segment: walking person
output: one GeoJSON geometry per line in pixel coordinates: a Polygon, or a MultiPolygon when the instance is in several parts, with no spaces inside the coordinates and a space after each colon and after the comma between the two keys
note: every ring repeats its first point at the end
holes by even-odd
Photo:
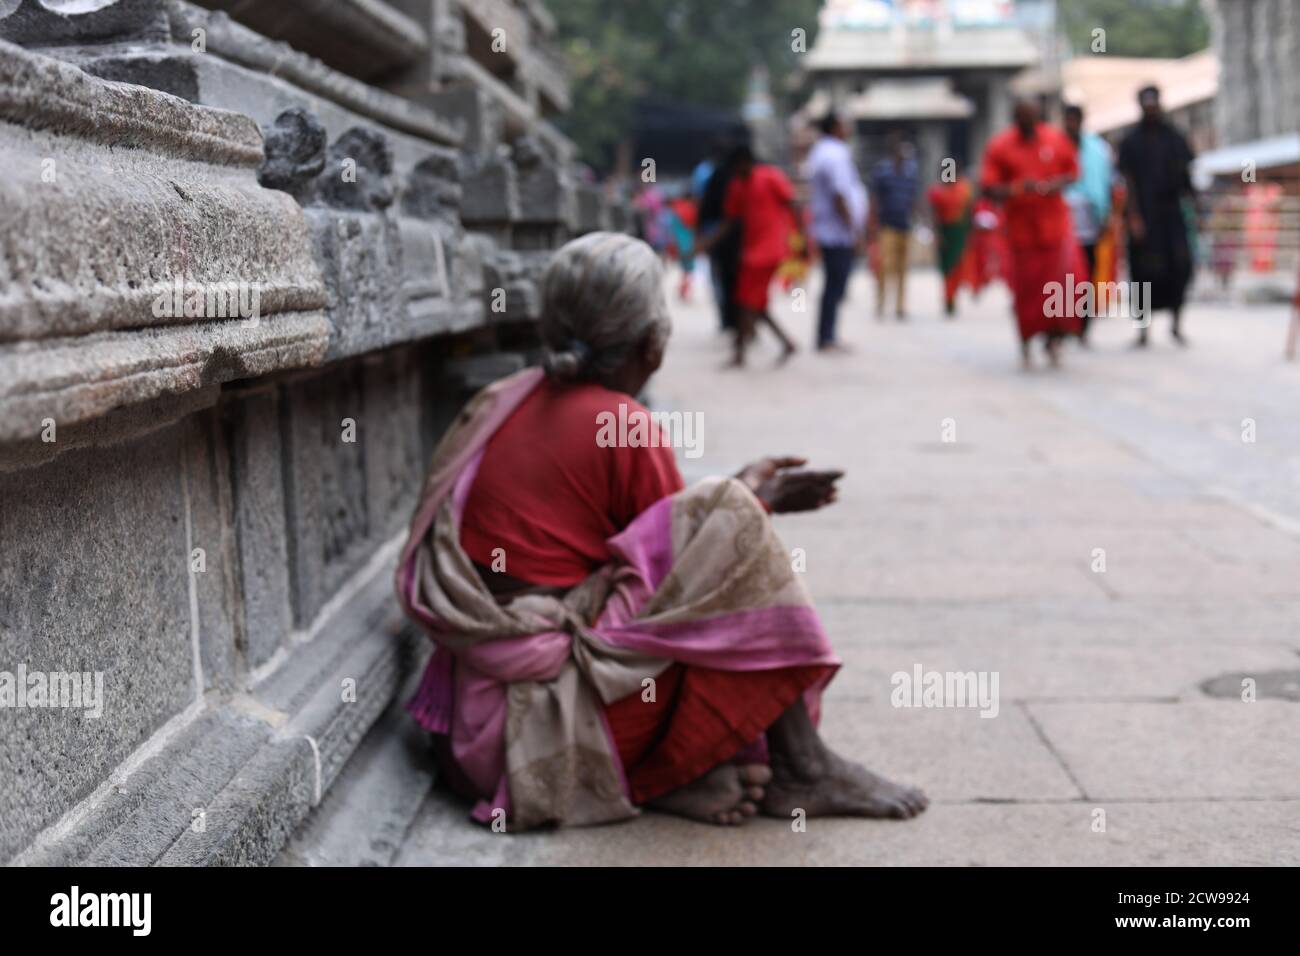
{"type": "Polygon", "coordinates": [[[968,241],[971,233],[974,208],[974,191],[969,179],[959,173],[952,182],[940,182],[931,187],[928,194],[938,239],[938,260],[944,279],[944,298],[945,316],[955,318],[957,293],[964,282],[975,286],[973,249],[968,241]]]}
{"type": "Polygon", "coordinates": [[[1077,334],[1078,324],[1072,300],[1056,311],[1048,307],[1053,294],[1063,301],[1068,275],[1077,268],[1079,257],[1072,233],[1069,211],[1061,191],[1079,175],[1076,151],[1066,134],[1040,121],[1039,108],[1030,100],[1017,101],[1013,126],[993,137],[986,149],[980,182],[987,196],[1003,203],[1010,253],[1010,273],[1024,369],[1032,367],[1030,343],[1038,334],[1045,337],[1045,350],[1053,367],[1059,364],[1059,339],[1066,334],[1077,334]]]}
{"type": "Polygon", "coordinates": [[[875,166],[871,179],[871,208],[868,230],[868,241],[876,244],[878,253],[876,268],[877,300],[877,317],[882,319],[885,313],[888,285],[896,285],[896,317],[900,322],[906,318],[906,280],[912,216],[918,190],[919,176],[916,162],[900,131],[894,131],[889,138],[889,155],[875,166]]]}
{"type": "Polygon", "coordinates": [[[697,224],[697,210],[694,202],[689,195],[680,195],[667,202],[667,217],[672,239],[682,273],[679,284],[678,293],[679,300],[683,302],[689,301],[695,262],[695,232],[697,224]]]}
{"type": "Polygon", "coordinates": [[[643,184],[633,200],[633,205],[637,215],[637,235],[649,244],[661,256],[666,249],[668,237],[663,215],[665,209],[663,194],[655,183],[643,184]]]}
{"type": "Polygon", "coordinates": [[[733,235],[740,235],[740,257],[734,291],[737,320],[732,367],[744,367],[747,348],[761,323],[770,328],[779,340],[782,349],[779,364],[798,351],[793,341],[768,311],[768,291],[776,270],[789,255],[791,235],[798,229],[794,209],[794,190],[788,178],[775,166],[757,163],[749,145],[740,145],[734,150],[728,164],[732,173],[723,207],[726,223],[701,244],[701,251],[711,251],[713,245],[733,235]]]}
{"type": "MultiPolygon", "coordinates": [[[[733,171],[729,160],[735,147],[727,140],[720,137],[714,142],[712,156],[698,165],[692,175],[693,186],[698,191],[697,202],[696,253],[704,251],[700,244],[720,229],[725,223],[723,208],[727,190],[733,171]]],[[[714,244],[708,252],[710,280],[719,317],[720,330],[733,333],[737,326],[734,288],[739,265],[740,239],[739,232],[731,232],[714,244]]]]}
{"type": "Polygon", "coordinates": [[[1192,275],[1192,255],[1182,201],[1194,197],[1189,168],[1194,156],[1184,137],[1165,119],[1157,87],[1148,86],[1137,94],[1143,117],[1137,126],[1121,143],[1118,166],[1128,185],[1127,225],[1130,279],[1148,293],[1135,347],[1146,347],[1151,312],[1169,310],[1172,314],[1172,338],[1180,345],[1188,344],[1181,330],[1181,316],[1186,290],[1192,275]]]}
{"type": "MultiPolygon", "coordinates": [[[[1109,219],[1111,194],[1112,164],[1109,146],[1098,135],[1083,130],[1084,111],[1078,105],[1068,105],[1064,113],[1064,129],[1077,151],[1080,170],[1079,179],[1065,188],[1064,195],[1070,211],[1074,236],[1087,263],[1088,281],[1097,284],[1097,246],[1109,219]]],[[[1088,310],[1080,319],[1079,342],[1085,347],[1089,346],[1087,339],[1092,310],[1088,310]]],[[[1094,287],[1093,306],[1099,301],[1094,287]]]]}
{"type": "Polygon", "coordinates": [[[856,169],[848,143],[846,126],[836,114],[830,113],[819,122],[821,136],[810,152],[808,160],[810,231],[820,251],[824,274],[824,282],[819,308],[816,347],[819,352],[828,353],[848,351],[836,337],[838,313],[852,269],[855,249],[863,231],[867,209],[866,189],[856,169]]]}

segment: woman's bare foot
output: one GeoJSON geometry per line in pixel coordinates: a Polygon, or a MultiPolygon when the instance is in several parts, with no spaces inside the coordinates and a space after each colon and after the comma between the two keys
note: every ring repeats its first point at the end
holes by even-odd
{"type": "Polygon", "coordinates": [[[793,811],[802,810],[809,816],[856,816],[906,819],[916,816],[928,806],[928,798],[918,789],[893,783],[834,753],[821,739],[802,698],[795,701],[769,728],[766,735],[770,755],[772,778],[761,806],[764,814],[789,819],[793,811]]]}
{"type": "Polygon", "coordinates": [[[773,760],[773,780],[767,787],[761,807],[764,814],[788,819],[794,810],[801,809],[809,816],[854,816],[903,819],[914,817],[926,809],[929,799],[921,790],[889,781],[856,764],[826,750],[819,761],[796,768],[791,762],[773,760]]]}
{"type": "Polygon", "coordinates": [[[739,765],[723,764],[692,782],[649,803],[652,808],[690,818],[698,821],[723,825],[738,825],[756,814],[766,795],[766,787],[773,775],[768,767],[761,764],[739,765]]]}

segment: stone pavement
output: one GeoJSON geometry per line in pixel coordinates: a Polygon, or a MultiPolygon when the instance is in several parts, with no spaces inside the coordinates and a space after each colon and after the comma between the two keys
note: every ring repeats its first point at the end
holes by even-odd
{"type": "MultiPolygon", "coordinates": [[[[1020,373],[1006,294],[995,288],[952,323],[939,318],[937,279],[915,273],[911,322],[874,321],[867,283],[856,275],[841,321],[853,355],[828,359],[804,352],[778,370],[768,341],[745,373],[718,371],[726,352],[699,287],[692,307],[674,303],[677,325],[668,360],[652,388],[656,407],[705,413],[704,456],[682,464],[688,477],[730,471],[763,454],[797,454],[847,470],[838,504],[820,513],[776,518],[787,545],[806,553],[807,581],[845,665],[828,692],[823,729],[831,743],[883,773],[924,786],[933,800],[916,822],[813,820],[799,833],[786,821],[760,819],[731,831],[652,814],[619,826],[521,835],[495,835],[465,821],[465,809],[440,792],[428,793],[410,757],[411,737],[381,726],[356,759],[391,771],[348,774],[286,851],[285,863],[506,864],[1297,864],[1300,856],[1300,368],[1280,361],[1286,314],[1282,307],[1195,306],[1186,317],[1191,349],[1175,349],[1159,316],[1147,353],[1126,350],[1132,331],[1117,319],[1098,323],[1092,352],[1068,348],[1063,371],[1020,373]],[[977,709],[891,707],[892,674],[922,670],[997,674],[997,716],[983,719],[977,709]],[[1256,680],[1257,701],[1241,700],[1242,677],[1256,680]],[[1255,442],[1242,441],[1244,419],[1254,420],[1255,442]],[[1218,696],[1201,686],[1217,677],[1218,696]]],[[[795,315],[783,296],[779,310],[804,343],[811,338],[811,311],[795,315]]]]}

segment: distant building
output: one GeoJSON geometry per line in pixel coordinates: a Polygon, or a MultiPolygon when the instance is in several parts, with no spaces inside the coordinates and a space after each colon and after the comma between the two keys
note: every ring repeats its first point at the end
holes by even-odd
{"type": "Polygon", "coordinates": [[[1016,5],[1009,0],[826,0],[820,16],[820,30],[803,66],[801,118],[812,120],[832,107],[851,124],[860,160],[877,157],[890,130],[902,127],[915,144],[927,179],[936,176],[939,162],[950,157],[962,164],[975,161],[992,133],[1010,122],[1012,102],[1009,84],[1014,75],[1043,59],[1039,38],[1018,19],[1016,5]]]}
{"type": "Polygon", "coordinates": [[[1102,54],[1086,54],[1074,57],[1061,65],[1057,89],[1049,91],[1052,99],[1085,107],[1085,127],[1115,143],[1141,119],[1137,95],[1143,87],[1154,84],[1161,92],[1162,105],[1171,122],[1183,132],[1195,153],[1201,153],[1218,146],[1219,138],[1215,121],[1216,107],[1221,87],[1220,63],[1214,51],[1206,50],[1181,58],[1133,58],[1102,54]]]}

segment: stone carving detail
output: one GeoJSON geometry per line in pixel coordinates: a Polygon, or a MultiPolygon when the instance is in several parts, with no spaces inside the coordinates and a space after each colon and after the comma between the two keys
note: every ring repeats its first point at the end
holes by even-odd
{"type": "Polygon", "coordinates": [[[295,624],[300,627],[308,626],[328,599],[365,558],[374,543],[371,539],[366,483],[367,455],[384,453],[378,435],[370,437],[382,408],[371,416],[364,392],[362,370],[355,362],[331,367],[320,375],[288,384],[284,392],[285,487],[292,504],[288,511],[290,570],[295,624]],[[342,423],[351,420],[354,432],[349,441],[341,440],[342,423]]]}
{"type": "Polygon", "coordinates": [[[453,220],[458,219],[462,195],[460,167],[453,154],[433,154],[420,162],[411,170],[402,199],[402,214],[426,219],[445,218],[453,220]]]}
{"type": "Polygon", "coordinates": [[[511,322],[534,320],[540,316],[541,302],[540,290],[541,278],[551,254],[523,253],[497,248],[484,263],[484,274],[490,319],[511,322]],[[503,297],[497,293],[498,289],[503,290],[503,297]]]}
{"type": "Polygon", "coordinates": [[[384,210],[394,202],[394,192],[390,178],[393,171],[393,157],[390,144],[383,134],[365,127],[355,127],[348,130],[328,149],[325,168],[317,178],[317,194],[322,203],[333,208],[357,210],[384,210]]]}
{"type": "Polygon", "coordinates": [[[519,217],[519,196],[516,170],[510,159],[501,150],[465,154],[461,161],[460,175],[463,186],[461,216],[466,225],[473,226],[482,224],[491,225],[509,223],[519,217]]]}
{"type": "Polygon", "coordinates": [[[265,157],[258,174],[259,183],[267,188],[283,190],[303,203],[310,200],[312,183],[325,167],[326,131],[314,115],[305,109],[295,107],[280,114],[272,125],[263,129],[265,157]]]}
{"type": "Polygon", "coordinates": [[[164,39],[168,36],[168,26],[162,0],[111,0],[95,3],[61,3],[48,0],[0,0],[0,38],[21,44],[82,43],[129,39],[135,40],[164,39]]]}
{"type": "Polygon", "coordinates": [[[465,150],[476,151],[490,150],[500,144],[504,133],[505,116],[503,107],[482,89],[469,85],[451,85],[427,94],[428,106],[450,122],[458,123],[464,129],[463,138],[460,144],[465,150]]]}
{"type": "Polygon", "coordinates": [[[530,173],[542,166],[549,165],[547,157],[539,142],[533,136],[520,136],[512,145],[512,155],[517,167],[526,174],[530,173]]]}
{"type": "Polygon", "coordinates": [[[263,130],[265,158],[259,170],[259,181],[263,186],[286,191],[305,206],[318,205],[361,212],[386,210],[394,202],[394,190],[391,178],[394,168],[392,148],[385,134],[366,127],[353,127],[344,132],[332,145],[326,146],[327,134],[319,119],[308,110],[296,106],[280,114],[272,124],[263,130]]]}
{"type": "Polygon", "coordinates": [[[193,105],[144,87],[106,83],[55,59],[0,42],[0,146],[11,171],[0,183],[0,207],[5,221],[0,243],[0,442],[38,443],[43,421],[54,420],[61,427],[91,422],[119,409],[241,378],[321,361],[329,328],[319,310],[326,302],[325,287],[313,257],[308,223],[290,197],[259,187],[254,173],[263,153],[257,124],[245,115],[193,105]]]}
{"type": "MultiPolygon", "coordinates": [[[[534,137],[524,136],[516,140],[512,149],[513,160],[518,172],[520,207],[520,220],[526,223],[572,225],[575,219],[575,204],[573,184],[563,169],[554,163],[534,137]]],[[[547,236],[548,246],[557,237],[547,236]]]]}

